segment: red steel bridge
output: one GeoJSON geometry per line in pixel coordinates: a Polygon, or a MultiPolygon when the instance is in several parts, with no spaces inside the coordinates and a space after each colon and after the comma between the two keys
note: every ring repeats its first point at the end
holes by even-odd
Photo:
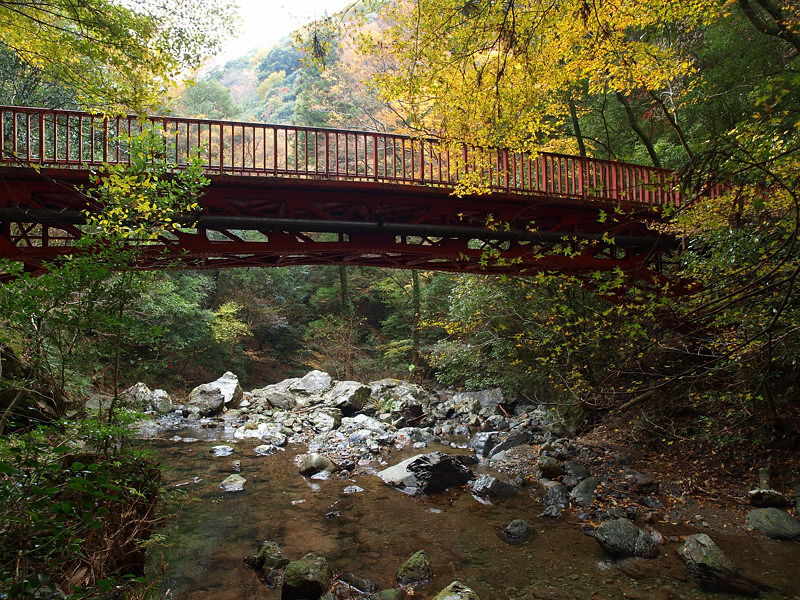
{"type": "Polygon", "coordinates": [[[141,268],[182,267],[204,269],[231,267],[339,264],[486,273],[530,273],[556,271],[584,276],[596,271],[621,270],[632,282],[656,279],[678,243],[647,226],[663,217],[663,209],[684,203],[674,171],[598,159],[543,153],[533,155],[505,150],[446,145],[430,140],[383,133],[165,117],[106,117],[83,112],[0,106],[0,257],[22,262],[26,271],[39,272],[58,255],[73,252],[73,243],[81,237],[92,170],[127,161],[125,137],[147,127],[161,128],[168,142],[167,162],[175,172],[185,168],[191,151],[199,147],[211,182],[201,200],[200,218],[162,237],[140,253],[141,268]],[[457,185],[465,176],[481,180],[491,193],[453,195],[457,185]]]}

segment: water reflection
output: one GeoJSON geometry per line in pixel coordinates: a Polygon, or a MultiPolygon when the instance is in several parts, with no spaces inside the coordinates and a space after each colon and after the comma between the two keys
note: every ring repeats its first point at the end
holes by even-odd
{"type": "MultiPolygon", "coordinates": [[[[426,550],[434,573],[433,584],[415,598],[430,598],[456,578],[466,583],[484,600],[644,598],[730,598],[701,593],[688,581],[672,547],[667,547],[656,561],[635,560],[623,571],[610,561],[592,538],[582,534],[574,523],[540,521],[536,517],[543,509],[529,489],[489,506],[461,489],[425,498],[408,496],[388,487],[373,475],[346,477],[337,474],[326,480],[303,479],[292,459],[306,448],[291,448],[266,457],[253,452],[256,442],[223,440],[235,448],[231,456],[213,457],[208,450],[219,443],[218,436],[191,433],[197,441],[159,440],[149,442],[167,466],[164,482],[187,492],[190,498],[165,528],[166,546],[151,550],[149,560],[151,576],[162,578],[161,597],[177,600],[201,599],[279,599],[281,592],[267,589],[243,562],[243,556],[254,553],[260,540],[270,539],[278,542],[291,559],[311,552],[325,557],[337,572],[349,571],[375,581],[382,588],[395,587],[394,574],[401,563],[418,549],[426,550]],[[501,537],[502,530],[516,517],[533,522],[537,533],[520,547],[507,544],[501,537]],[[240,474],[248,480],[242,492],[224,494],[217,486],[233,469],[232,462],[240,461],[240,474]]],[[[780,556],[784,591],[792,587],[793,574],[800,574],[800,557],[791,544],[758,539],[746,542],[757,551],[746,558],[761,573],[775,568],[775,552],[780,556]]],[[[738,565],[744,550],[740,539],[717,541],[738,565]]],[[[392,463],[421,450],[408,450],[391,456],[392,463]]],[[[778,592],[763,598],[789,597],[778,592]]]]}

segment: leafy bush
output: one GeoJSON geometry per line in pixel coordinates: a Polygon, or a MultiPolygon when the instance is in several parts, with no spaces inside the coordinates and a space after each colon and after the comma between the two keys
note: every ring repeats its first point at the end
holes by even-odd
{"type": "Polygon", "coordinates": [[[0,496],[6,500],[0,505],[0,591],[0,598],[40,598],[56,592],[67,598],[121,598],[124,590],[143,582],[144,552],[139,541],[147,539],[155,523],[155,506],[158,496],[159,470],[139,453],[118,448],[118,441],[128,435],[123,427],[109,427],[90,420],[79,425],[63,422],[51,427],[40,427],[25,433],[8,435],[0,439],[0,496]]]}

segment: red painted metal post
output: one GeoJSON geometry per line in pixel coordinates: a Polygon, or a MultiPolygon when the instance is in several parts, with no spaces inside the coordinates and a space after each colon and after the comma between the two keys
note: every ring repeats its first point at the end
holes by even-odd
{"type": "Polygon", "coordinates": [[[325,148],[324,156],[325,160],[325,170],[324,170],[326,178],[328,178],[330,169],[329,166],[329,146],[330,148],[329,132],[325,130],[324,134],[325,148]]]}
{"type": "Polygon", "coordinates": [[[26,154],[25,158],[26,162],[30,162],[31,158],[31,154],[30,145],[31,141],[30,136],[30,114],[26,112],[25,121],[25,137],[26,135],[25,144],[25,148],[26,154]]]}
{"type": "Polygon", "coordinates": [[[0,109],[0,159],[4,164],[6,161],[5,141],[6,133],[6,109],[0,109]]]}
{"type": "Polygon", "coordinates": [[[618,196],[618,182],[616,165],[610,165],[611,177],[611,186],[610,195],[611,199],[615,200],[619,199],[618,196]]]}
{"type": "Polygon", "coordinates": [[[294,142],[294,171],[297,176],[299,169],[299,165],[301,164],[299,161],[299,155],[300,151],[299,144],[299,131],[296,129],[294,129],[294,136],[293,134],[294,142]]]}
{"type": "Polygon", "coordinates": [[[220,159],[219,172],[223,174],[224,168],[225,146],[225,141],[224,124],[221,122],[218,123],[219,133],[220,159]]]}
{"type": "Polygon", "coordinates": [[[545,193],[551,190],[547,190],[547,157],[543,152],[540,157],[540,170],[539,177],[540,177],[539,190],[538,191],[545,193]]]}
{"type": "Polygon", "coordinates": [[[419,147],[419,159],[420,183],[425,183],[425,165],[424,144],[424,140],[420,138],[419,147]]]}
{"type": "Polygon", "coordinates": [[[504,182],[504,188],[508,193],[509,189],[509,185],[508,162],[508,149],[503,148],[502,153],[503,162],[504,182]]]}
{"type": "Polygon", "coordinates": [[[39,160],[40,164],[44,163],[46,158],[45,151],[45,121],[44,114],[40,112],[39,117],[39,160]]]}
{"type": "Polygon", "coordinates": [[[277,128],[273,126],[272,132],[273,130],[273,175],[277,177],[277,173],[278,167],[277,169],[278,157],[278,145],[277,128]]]}
{"type": "Polygon", "coordinates": [[[259,129],[261,130],[262,144],[262,152],[261,161],[262,171],[266,173],[267,167],[267,151],[266,153],[267,138],[266,133],[267,129],[264,125],[259,129]]]}
{"type": "Polygon", "coordinates": [[[103,121],[103,163],[108,163],[108,118],[104,116],[103,121]]]}
{"type": "Polygon", "coordinates": [[[307,177],[309,173],[309,157],[310,147],[308,141],[308,131],[304,129],[304,152],[303,152],[305,160],[304,163],[304,173],[307,177]]]}
{"type": "Polygon", "coordinates": [[[335,167],[336,165],[335,176],[338,178],[340,175],[340,150],[339,139],[340,135],[337,131],[335,134],[335,167]]]}
{"type": "Polygon", "coordinates": [[[377,181],[379,180],[379,169],[378,146],[378,138],[377,134],[372,134],[373,146],[373,172],[374,180],[377,181]]]}

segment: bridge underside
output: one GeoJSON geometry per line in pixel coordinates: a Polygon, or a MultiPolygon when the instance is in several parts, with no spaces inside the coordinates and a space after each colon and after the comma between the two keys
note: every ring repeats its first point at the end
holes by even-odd
{"type": "MultiPolygon", "coordinates": [[[[342,181],[216,175],[200,203],[203,210],[190,227],[179,228],[143,250],[137,267],[206,269],[300,265],[359,265],[458,272],[529,274],[551,270],[586,278],[595,271],[623,272],[631,283],[657,283],[677,244],[647,226],[660,217],[651,209],[563,197],[501,194],[456,197],[443,188],[342,181]]],[[[46,269],[46,263],[63,254],[74,253],[74,242],[81,237],[86,198],[79,190],[88,186],[89,171],[75,170],[0,168],[0,257],[23,263],[25,270],[36,274],[46,269]]]]}

